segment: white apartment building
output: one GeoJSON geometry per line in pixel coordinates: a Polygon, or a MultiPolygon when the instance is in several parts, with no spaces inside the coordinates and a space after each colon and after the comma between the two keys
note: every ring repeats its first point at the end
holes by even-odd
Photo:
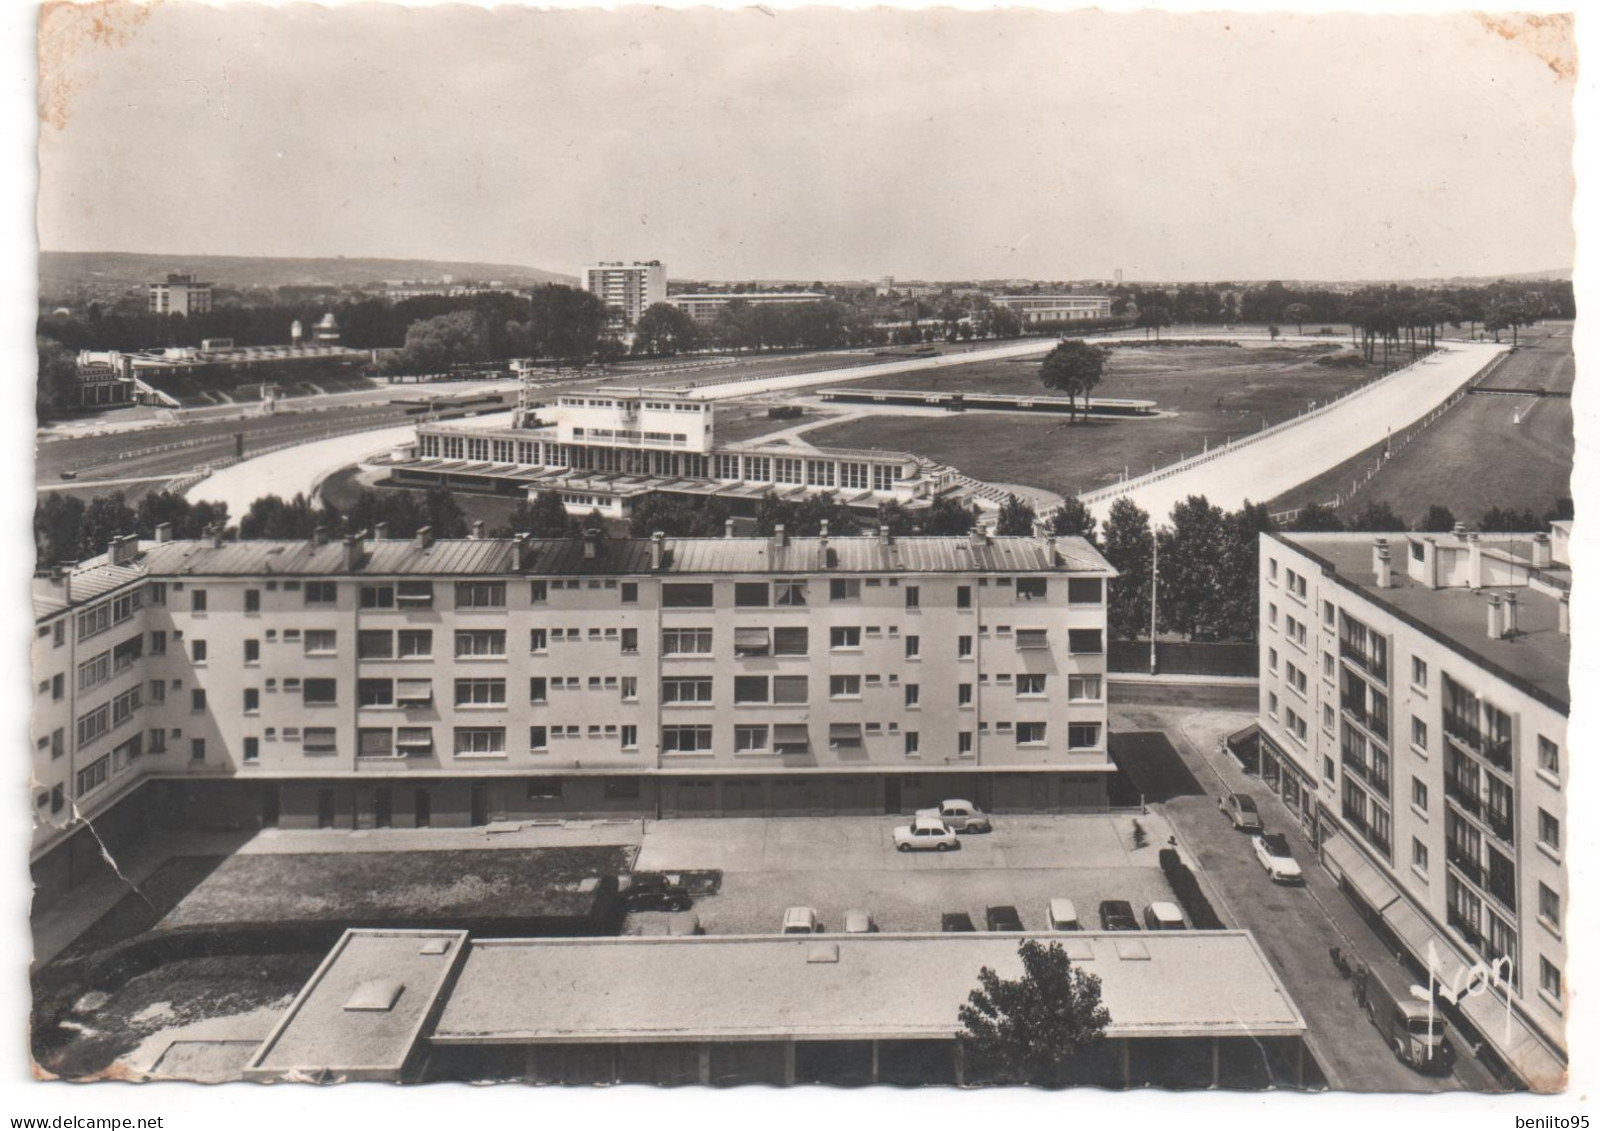
{"type": "Polygon", "coordinates": [[[998,295],[993,298],[994,305],[1006,307],[1018,315],[1025,324],[1109,318],[1111,314],[1112,297],[1102,295],[1072,294],[1062,295],[998,295]]]}
{"type": "Polygon", "coordinates": [[[1106,587],[1116,571],[1084,540],[1064,537],[824,538],[432,540],[425,531],[413,539],[355,538],[332,542],[118,541],[104,557],[35,581],[34,875],[45,899],[101,869],[100,841],[115,845],[152,822],[230,828],[463,826],[552,814],[652,816],[903,812],[956,795],[1001,812],[1104,808],[1109,773],[1105,676],[1106,587]]]}
{"type": "Polygon", "coordinates": [[[180,314],[186,317],[209,312],[212,308],[213,284],[197,281],[193,275],[172,273],[167,275],[166,281],[147,283],[148,311],[153,314],[180,314]]]}
{"type": "Polygon", "coordinates": [[[1559,523],[1554,540],[1546,534],[1268,534],[1261,541],[1261,771],[1313,835],[1323,861],[1371,921],[1411,955],[1423,980],[1431,944],[1440,981],[1452,986],[1480,963],[1495,974],[1491,991],[1464,999],[1460,1014],[1499,1058],[1531,1084],[1558,1079],[1565,1063],[1567,887],[1569,635],[1566,529],[1559,523]]]}
{"type": "Polygon", "coordinates": [[[583,269],[583,289],[601,298],[622,328],[631,329],[645,310],[653,304],[666,301],[666,272],[659,260],[629,263],[605,262],[583,269]]]}
{"type": "Polygon", "coordinates": [[[718,293],[676,294],[667,299],[669,303],[688,314],[699,324],[705,325],[714,322],[718,314],[730,303],[737,300],[751,306],[776,306],[813,303],[825,300],[829,296],[816,292],[750,292],[746,293],[718,293]]]}

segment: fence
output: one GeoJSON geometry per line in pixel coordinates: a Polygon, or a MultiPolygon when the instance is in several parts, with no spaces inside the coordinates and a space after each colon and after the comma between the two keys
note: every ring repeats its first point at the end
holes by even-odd
{"type": "MultiPolygon", "coordinates": [[[[1157,673],[1250,678],[1259,677],[1259,649],[1255,643],[1158,641],[1156,647],[1157,673]]],[[[1108,671],[1112,673],[1149,673],[1151,643],[1147,640],[1112,640],[1108,647],[1108,671]]]]}
{"type": "MultiPolygon", "coordinates": [[[[214,472],[243,461],[237,457],[229,456],[194,468],[190,472],[168,482],[164,490],[174,494],[183,494],[214,472]]],[[[391,420],[388,424],[350,428],[318,435],[309,441],[294,440],[247,452],[245,460],[274,453],[306,443],[384,429],[393,425],[391,420]]],[[[309,497],[315,501],[323,481],[329,473],[323,473],[314,480],[309,497]]],[[[360,463],[381,453],[384,449],[362,455],[354,462],[360,463]]]]}

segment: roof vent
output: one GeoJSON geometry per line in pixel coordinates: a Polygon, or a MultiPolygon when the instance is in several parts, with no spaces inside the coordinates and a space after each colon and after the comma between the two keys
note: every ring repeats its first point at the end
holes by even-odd
{"type": "Polygon", "coordinates": [[[1094,960],[1095,954],[1091,941],[1086,939],[1070,938],[1065,940],[1064,947],[1066,955],[1071,961],[1078,962],[1090,961],[1094,960]]]}
{"type": "Polygon", "coordinates": [[[419,954],[426,955],[442,955],[449,951],[451,944],[451,940],[443,938],[429,939],[420,947],[419,954]]]}
{"type": "Polygon", "coordinates": [[[809,947],[807,953],[807,964],[837,964],[839,960],[839,945],[835,943],[819,943],[809,947]]]}
{"type": "Polygon", "coordinates": [[[1134,939],[1116,941],[1115,946],[1119,959],[1123,961],[1150,961],[1150,953],[1144,942],[1134,939]]]}
{"type": "Polygon", "coordinates": [[[360,983],[344,1005],[344,1010],[355,1012],[388,1012],[392,1009],[404,989],[404,984],[397,979],[376,979],[360,983]]]}

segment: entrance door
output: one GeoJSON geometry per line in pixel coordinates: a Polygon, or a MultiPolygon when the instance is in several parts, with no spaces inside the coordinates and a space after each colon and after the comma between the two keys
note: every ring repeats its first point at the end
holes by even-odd
{"type": "Polygon", "coordinates": [[[263,791],[262,798],[261,823],[263,828],[278,828],[280,813],[279,793],[276,786],[269,786],[263,791]]]}
{"type": "Polygon", "coordinates": [[[902,780],[896,776],[889,776],[884,779],[884,814],[896,815],[902,813],[902,780]]]}
{"type": "Polygon", "coordinates": [[[473,785],[471,793],[471,814],[470,823],[474,826],[482,826],[487,825],[489,820],[488,809],[488,791],[486,785],[473,785]]]}
{"type": "Polygon", "coordinates": [[[374,801],[375,827],[382,828],[388,828],[392,826],[393,814],[393,792],[390,787],[376,789],[374,801]]]}
{"type": "Polygon", "coordinates": [[[428,790],[419,788],[415,791],[414,812],[414,827],[419,828],[427,828],[431,826],[431,795],[428,790]]]}
{"type": "Polygon", "coordinates": [[[322,829],[332,828],[334,823],[335,811],[334,791],[328,789],[318,790],[318,805],[317,828],[322,829]]]}

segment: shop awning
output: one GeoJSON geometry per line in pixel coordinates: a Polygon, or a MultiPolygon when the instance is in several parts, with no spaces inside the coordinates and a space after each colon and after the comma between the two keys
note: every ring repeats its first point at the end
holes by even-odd
{"type": "Polygon", "coordinates": [[[1462,973],[1466,965],[1460,958],[1451,944],[1438,934],[1406,899],[1398,899],[1382,911],[1382,918],[1402,941],[1415,959],[1422,965],[1427,965],[1429,943],[1432,942],[1437,960],[1436,977],[1441,984],[1452,987],[1461,984],[1462,973]]]}
{"type": "Polygon", "coordinates": [[[1350,841],[1342,837],[1336,837],[1323,844],[1324,857],[1331,862],[1352,888],[1374,911],[1379,912],[1399,898],[1397,890],[1378,873],[1376,869],[1350,841]]]}
{"type": "Polygon", "coordinates": [[[1534,1092],[1557,1092],[1564,1089],[1567,1077],[1567,1067],[1515,1011],[1511,1011],[1507,1037],[1507,1008],[1504,1000],[1492,990],[1482,994],[1465,998],[1459,1007],[1478,1032],[1501,1056],[1534,1092]]]}

